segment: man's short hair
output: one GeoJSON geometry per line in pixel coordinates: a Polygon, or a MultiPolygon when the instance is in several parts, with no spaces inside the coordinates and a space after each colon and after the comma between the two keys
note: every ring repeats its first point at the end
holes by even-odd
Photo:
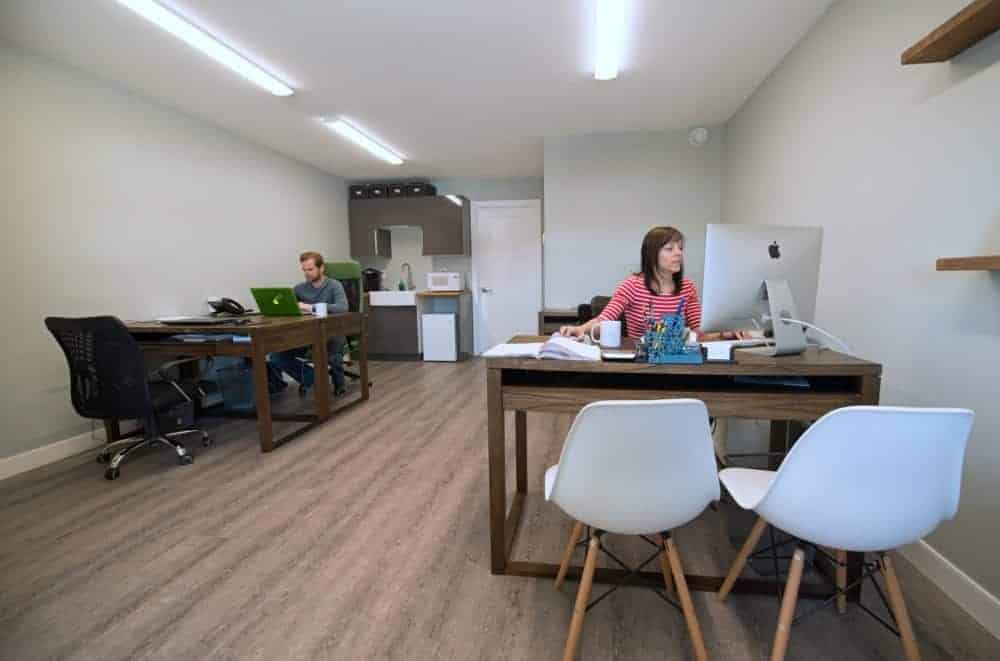
{"type": "Polygon", "coordinates": [[[300,263],[310,260],[312,260],[316,267],[321,267],[325,264],[322,256],[319,252],[311,251],[307,251],[300,254],[300,263]]]}

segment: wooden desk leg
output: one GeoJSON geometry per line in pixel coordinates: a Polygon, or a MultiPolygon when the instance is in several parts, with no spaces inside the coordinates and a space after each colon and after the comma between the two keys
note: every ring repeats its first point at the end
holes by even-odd
{"type": "Polygon", "coordinates": [[[516,473],[516,489],[518,493],[526,494],[527,488],[527,459],[526,438],[527,434],[526,425],[526,411],[515,411],[515,451],[516,473]]]}
{"type": "Polygon", "coordinates": [[[364,401],[369,399],[370,393],[368,366],[368,330],[367,317],[362,317],[359,350],[359,371],[361,383],[361,399],[364,401]]]}
{"type": "Polygon", "coordinates": [[[501,369],[487,369],[488,451],[488,463],[490,519],[491,570],[492,574],[503,574],[506,570],[505,518],[506,500],[505,422],[502,402],[501,369]]]}
{"type": "Polygon", "coordinates": [[[862,404],[869,405],[878,405],[880,398],[880,386],[881,378],[878,376],[864,376],[862,380],[861,388],[862,404]]]}
{"type": "Polygon", "coordinates": [[[270,399],[269,395],[268,384],[266,356],[259,337],[251,335],[252,348],[252,363],[255,387],[255,402],[259,439],[262,452],[270,452],[274,449],[270,399]]]}
{"type": "Polygon", "coordinates": [[[328,419],[330,415],[330,371],[325,328],[322,320],[315,320],[315,337],[313,345],[314,383],[314,395],[317,420],[323,421],[328,419]]]}
{"type": "Polygon", "coordinates": [[[782,453],[787,450],[789,427],[788,421],[782,420],[772,420],[770,426],[769,445],[768,470],[777,470],[781,463],[782,457],[773,453],[782,453]]]}

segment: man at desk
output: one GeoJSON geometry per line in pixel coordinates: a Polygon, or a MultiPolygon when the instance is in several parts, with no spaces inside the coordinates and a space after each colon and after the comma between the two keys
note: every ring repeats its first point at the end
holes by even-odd
{"type": "MultiPolygon", "coordinates": [[[[314,303],[325,303],[329,314],[348,312],[348,300],[344,289],[340,282],[325,276],[323,256],[319,253],[312,250],[300,254],[300,262],[305,281],[296,285],[294,289],[300,310],[305,314],[312,314],[314,303]]],[[[271,360],[277,367],[300,383],[300,394],[313,385],[315,371],[304,362],[309,348],[301,347],[274,354],[271,360]]],[[[343,356],[344,338],[337,337],[330,340],[328,344],[328,358],[333,377],[336,396],[342,395],[346,392],[343,365],[343,356]]]]}

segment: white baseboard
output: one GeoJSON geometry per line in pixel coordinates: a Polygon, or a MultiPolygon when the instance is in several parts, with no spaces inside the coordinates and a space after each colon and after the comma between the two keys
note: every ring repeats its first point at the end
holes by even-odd
{"type": "Polygon", "coordinates": [[[104,440],[100,438],[93,438],[89,431],[72,437],[35,449],[0,459],[0,480],[17,475],[104,445],[104,440]]]}
{"type": "Polygon", "coordinates": [[[924,541],[921,541],[900,549],[900,553],[912,564],[995,637],[1000,639],[1000,600],[989,592],[924,541]]]}

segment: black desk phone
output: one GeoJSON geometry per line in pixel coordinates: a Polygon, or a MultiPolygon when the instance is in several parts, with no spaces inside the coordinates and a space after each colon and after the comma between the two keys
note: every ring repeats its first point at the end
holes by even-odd
{"type": "Polygon", "coordinates": [[[207,302],[213,310],[213,314],[218,315],[225,314],[238,316],[246,314],[246,309],[238,302],[232,299],[225,297],[215,297],[207,299],[207,302]]]}

